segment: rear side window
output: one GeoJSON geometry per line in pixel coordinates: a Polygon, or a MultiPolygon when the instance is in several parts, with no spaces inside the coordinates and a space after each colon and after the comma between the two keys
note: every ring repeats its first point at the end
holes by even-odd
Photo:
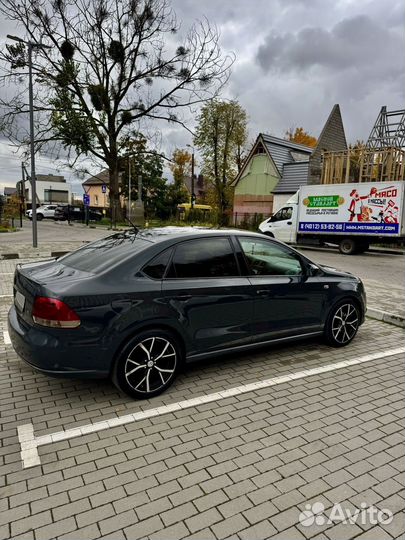
{"type": "Polygon", "coordinates": [[[148,263],[144,266],[143,271],[147,276],[156,279],[163,279],[166,269],[171,257],[172,249],[168,249],[155,257],[148,263]]]}
{"type": "Polygon", "coordinates": [[[234,253],[232,247],[228,238],[217,238],[213,237],[184,242],[176,247],[174,255],[168,273],[167,277],[172,278],[198,278],[215,277],[238,276],[239,273],[234,253]]]}

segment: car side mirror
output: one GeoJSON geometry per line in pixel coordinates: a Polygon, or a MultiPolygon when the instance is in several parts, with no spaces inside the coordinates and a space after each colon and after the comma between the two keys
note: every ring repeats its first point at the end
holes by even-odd
{"type": "Polygon", "coordinates": [[[313,277],[318,276],[322,274],[322,270],[315,264],[314,263],[310,263],[309,266],[309,275],[313,277]]]}

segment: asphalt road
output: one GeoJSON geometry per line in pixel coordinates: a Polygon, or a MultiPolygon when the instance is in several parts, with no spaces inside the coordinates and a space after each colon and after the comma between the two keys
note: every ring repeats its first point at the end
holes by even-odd
{"type": "MultiPolygon", "coordinates": [[[[51,220],[38,221],[38,243],[40,248],[41,242],[52,242],[81,241],[90,241],[98,239],[108,235],[109,231],[105,229],[91,228],[79,223],[70,225],[66,222],[55,222],[51,220]]],[[[12,233],[6,233],[0,234],[0,246],[20,243],[23,244],[30,244],[32,241],[32,224],[29,220],[24,220],[22,229],[12,233]]]]}
{"type": "Polygon", "coordinates": [[[304,249],[300,251],[315,263],[331,266],[335,268],[350,272],[358,276],[362,279],[370,279],[378,281],[382,283],[387,282],[394,284],[399,287],[405,287],[405,256],[392,254],[368,252],[360,255],[355,255],[349,256],[340,254],[338,251],[325,251],[304,249]]]}

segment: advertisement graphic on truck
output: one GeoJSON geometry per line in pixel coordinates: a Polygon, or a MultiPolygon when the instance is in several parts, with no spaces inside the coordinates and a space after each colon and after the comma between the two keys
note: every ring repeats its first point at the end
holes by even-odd
{"type": "Polygon", "coordinates": [[[400,231],[400,224],[402,212],[403,188],[403,182],[378,182],[374,183],[352,184],[317,185],[303,187],[300,194],[298,221],[298,233],[341,233],[382,235],[398,235],[400,231]]]}

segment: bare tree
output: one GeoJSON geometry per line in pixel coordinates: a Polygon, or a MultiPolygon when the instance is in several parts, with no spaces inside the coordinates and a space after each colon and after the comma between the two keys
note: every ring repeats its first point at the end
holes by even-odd
{"type": "MultiPolygon", "coordinates": [[[[192,27],[186,37],[180,43],[176,35],[179,29],[175,16],[165,0],[4,0],[0,0],[0,11],[9,19],[17,22],[25,31],[25,38],[36,44],[43,43],[53,48],[37,50],[34,58],[33,71],[36,76],[36,117],[39,123],[35,148],[40,149],[55,140],[76,159],[84,155],[93,156],[108,166],[110,178],[110,191],[114,221],[119,211],[119,163],[128,141],[138,133],[140,120],[164,120],[186,126],[181,111],[215,97],[228,79],[233,56],[221,54],[218,32],[205,20],[192,27]]],[[[27,144],[27,137],[17,118],[29,112],[24,90],[1,100],[2,114],[1,130],[16,144],[27,144]]],[[[26,63],[26,51],[23,44],[6,45],[6,50],[0,53],[0,60],[3,70],[3,78],[18,86],[27,85],[23,76],[26,63]]]]}

